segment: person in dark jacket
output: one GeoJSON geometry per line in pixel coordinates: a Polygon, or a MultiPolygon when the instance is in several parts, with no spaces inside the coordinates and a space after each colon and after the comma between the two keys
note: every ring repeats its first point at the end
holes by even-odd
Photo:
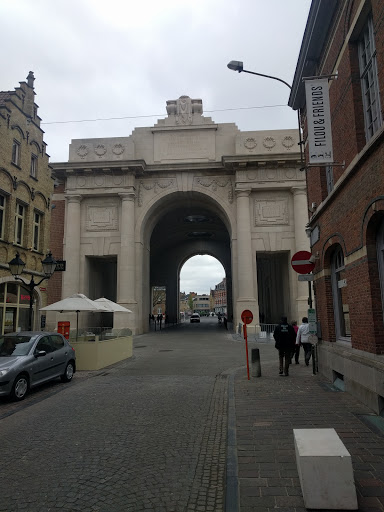
{"type": "Polygon", "coordinates": [[[275,347],[279,352],[279,375],[289,376],[289,367],[292,355],[295,349],[296,334],[292,326],[293,325],[288,324],[286,317],[282,317],[280,324],[276,327],[273,334],[275,341],[275,347]]]}

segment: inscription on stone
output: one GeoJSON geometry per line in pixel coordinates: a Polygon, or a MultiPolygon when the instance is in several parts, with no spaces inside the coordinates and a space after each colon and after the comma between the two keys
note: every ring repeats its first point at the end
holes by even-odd
{"type": "Polygon", "coordinates": [[[288,207],[288,200],[284,198],[280,199],[270,200],[255,200],[255,226],[285,225],[289,224],[288,207]]]}
{"type": "Polygon", "coordinates": [[[87,231],[112,231],[118,229],[118,220],[117,205],[105,205],[101,206],[93,205],[87,207],[87,218],[86,227],[87,231]]]}
{"type": "Polygon", "coordinates": [[[154,133],[154,161],[159,162],[163,161],[182,160],[194,159],[215,160],[215,132],[206,130],[202,131],[186,130],[185,132],[171,133],[154,133]]]}

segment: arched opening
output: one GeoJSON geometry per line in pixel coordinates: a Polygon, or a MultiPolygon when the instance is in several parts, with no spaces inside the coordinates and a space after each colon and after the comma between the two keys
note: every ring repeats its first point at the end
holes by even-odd
{"type": "Polygon", "coordinates": [[[226,280],[224,267],[217,259],[209,255],[196,255],[188,259],[183,265],[180,272],[180,306],[180,318],[183,319],[189,316],[193,313],[197,313],[201,316],[208,316],[220,313],[224,315],[228,315],[228,305],[226,280]]]}
{"type": "Polygon", "coordinates": [[[143,291],[148,301],[148,312],[143,312],[145,318],[152,314],[154,291],[159,292],[161,289],[165,297],[165,309],[164,313],[170,323],[178,323],[180,319],[180,290],[180,272],[184,264],[192,257],[198,255],[206,255],[216,258],[221,264],[223,269],[221,277],[217,284],[226,276],[227,286],[227,312],[232,315],[232,273],[231,240],[228,228],[228,220],[218,204],[203,194],[189,193],[170,194],[157,204],[151,213],[146,227],[153,226],[150,236],[148,251],[149,257],[149,281],[147,289],[143,291]]]}

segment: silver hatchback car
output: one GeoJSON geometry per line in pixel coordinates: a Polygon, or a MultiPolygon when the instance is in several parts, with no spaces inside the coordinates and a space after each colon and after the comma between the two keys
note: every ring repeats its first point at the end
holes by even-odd
{"type": "Polygon", "coordinates": [[[58,333],[52,332],[35,332],[28,331],[0,335],[0,396],[9,395],[15,400],[23,400],[30,388],[60,377],[63,382],[70,382],[76,370],[76,362],[75,351],[69,344],[65,337],[58,333]]]}

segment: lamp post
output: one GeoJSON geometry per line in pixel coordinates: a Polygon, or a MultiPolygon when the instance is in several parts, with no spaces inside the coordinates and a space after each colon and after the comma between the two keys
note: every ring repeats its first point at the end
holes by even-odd
{"type": "MultiPolygon", "coordinates": [[[[291,90],[292,86],[285,81],[277,77],[246,70],[243,67],[243,61],[230,61],[226,66],[231,70],[236,71],[240,73],[242,72],[259,76],[267,78],[278,81],[284,84],[291,90]]],[[[302,164],[304,163],[302,148],[303,141],[302,140],[301,132],[300,113],[300,109],[297,110],[298,122],[299,137],[300,159],[302,164]]]]}
{"type": "Polygon", "coordinates": [[[15,279],[20,281],[28,288],[29,292],[29,311],[28,330],[32,332],[32,321],[33,303],[34,301],[33,296],[34,288],[39,285],[40,285],[43,280],[48,279],[52,276],[55,270],[56,266],[56,261],[53,257],[51,252],[49,251],[44,260],[42,260],[43,271],[45,275],[39,282],[35,282],[33,275],[30,282],[28,283],[21,278],[20,275],[23,271],[25,264],[21,259],[19,253],[16,253],[15,258],[8,263],[11,274],[13,275],[15,279]]]}

